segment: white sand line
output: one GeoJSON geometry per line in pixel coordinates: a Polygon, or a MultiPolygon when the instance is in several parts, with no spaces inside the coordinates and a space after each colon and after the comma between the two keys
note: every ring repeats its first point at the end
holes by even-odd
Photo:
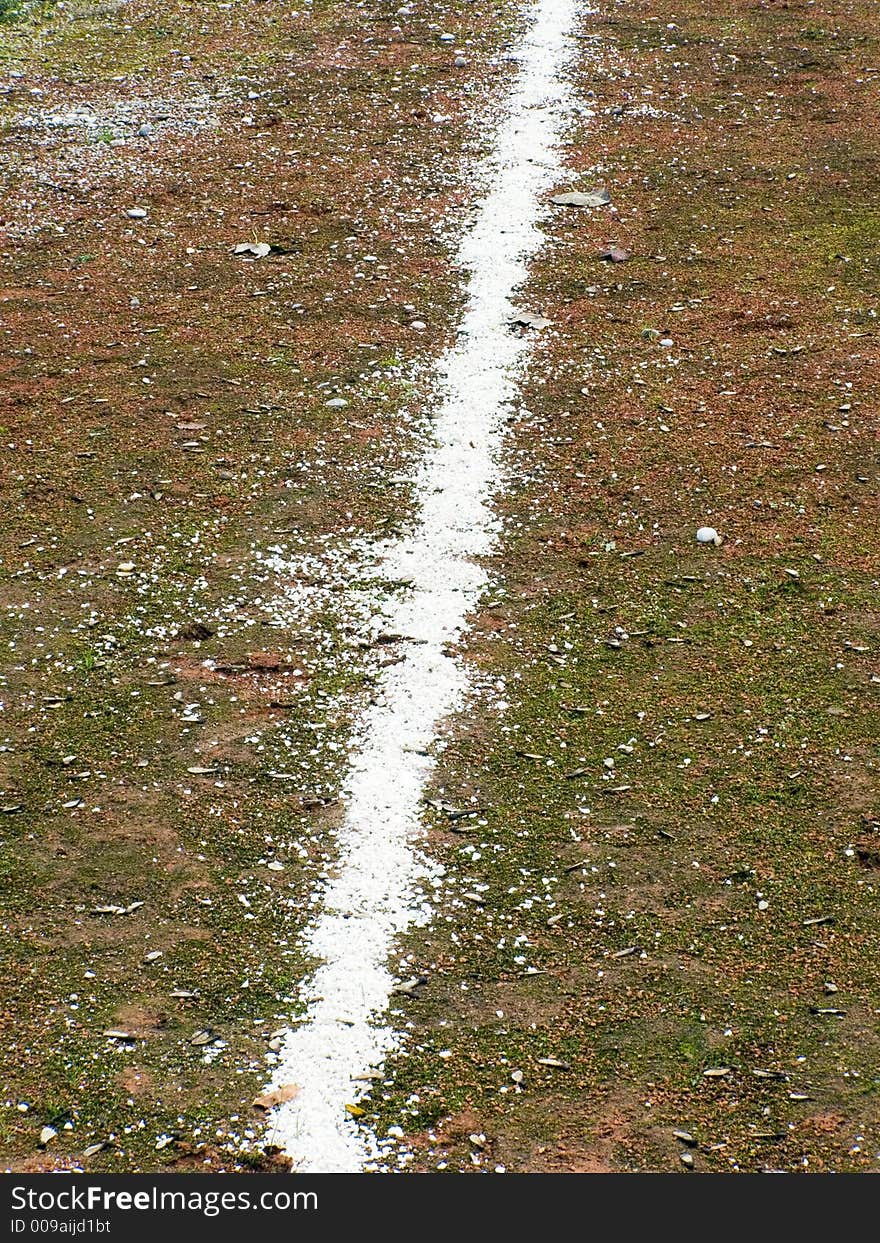
{"type": "Polygon", "coordinates": [[[416,473],[417,519],[413,534],[386,546],[382,569],[390,580],[411,579],[413,589],[388,606],[387,629],[422,641],[402,645],[402,661],[385,669],[376,701],[358,726],[362,744],[353,756],[344,794],[346,813],[338,834],[339,861],[322,895],[324,909],[305,939],[307,950],[322,962],[308,986],[315,999],[304,1022],[286,1036],[272,1084],[298,1083],[301,1094],[274,1112],[269,1129],[302,1171],[355,1172],[384,1151],[369,1131],[355,1123],[344,1108],[366,1090],[357,1078],[379,1064],[396,1045],[395,1033],[383,1018],[395,982],[387,964],[400,934],[429,917],[425,882],[435,881],[440,871],[419,853],[421,804],[434,762],[425,753],[436,740],[438,724],[463,703],[468,681],[461,664],[443,653],[459,639],[488,578],[475,559],[492,550],[496,527],[490,499],[500,480],[498,452],[529,340],[510,329],[511,302],[543,240],[541,200],[560,174],[558,144],[570,96],[562,72],[575,50],[571,35],[578,9],[577,0],[535,0],[531,25],[514,52],[519,71],[479,179],[489,187],[459,247],[458,261],[468,273],[468,301],[458,342],[437,364],[438,415],[434,423],[435,439],[416,473]]]}

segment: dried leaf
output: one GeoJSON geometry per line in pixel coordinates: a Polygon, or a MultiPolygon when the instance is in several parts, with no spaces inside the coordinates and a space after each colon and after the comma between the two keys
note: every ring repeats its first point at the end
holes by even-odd
{"type": "MultiPolygon", "coordinates": [[[[215,632],[213,628],[200,621],[190,621],[179,628],[176,633],[175,637],[179,639],[192,640],[203,640],[212,637],[215,632]]],[[[157,683],[160,685],[169,683],[157,683]]]]}
{"type": "Polygon", "coordinates": [[[551,320],[539,314],[516,308],[513,308],[513,312],[507,322],[514,326],[520,326],[528,328],[542,329],[551,325],[551,320]]]}
{"type": "Polygon", "coordinates": [[[234,255],[246,255],[251,257],[255,260],[261,259],[269,255],[272,250],[272,246],[267,243],[244,242],[236,245],[233,250],[234,255]]]}
{"type": "Polygon", "coordinates": [[[409,996],[413,996],[417,995],[417,991],[427,984],[427,977],[421,976],[419,977],[414,977],[395,986],[392,991],[393,994],[409,996]]]}
{"type": "Polygon", "coordinates": [[[252,1104],[254,1108],[268,1111],[276,1106],[292,1100],[300,1093],[301,1089],[299,1085],[292,1083],[288,1083],[273,1089],[254,1098],[252,1104]]]}
{"type": "Polygon", "coordinates": [[[551,201],[555,206],[572,206],[592,208],[608,205],[611,201],[611,197],[608,191],[603,190],[583,192],[577,191],[563,193],[552,196],[551,201]]]}
{"type": "Polygon", "coordinates": [[[631,259],[631,253],[625,249],[616,245],[608,248],[599,254],[599,259],[615,263],[621,263],[631,259]]]}

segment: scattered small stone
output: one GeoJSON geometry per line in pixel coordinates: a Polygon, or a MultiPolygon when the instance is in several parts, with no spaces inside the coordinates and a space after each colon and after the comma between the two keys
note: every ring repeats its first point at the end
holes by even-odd
{"type": "Polygon", "coordinates": [[[47,1146],[53,1139],[57,1137],[57,1131],[54,1127],[46,1125],[42,1128],[38,1142],[38,1146],[43,1147],[47,1146]]]}
{"type": "Polygon", "coordinates": [[[672,1133],[674,1138],[680,1142],[690,1146],[696,1146],[697,1142],[691,1133],[683,1130],[674,1130],[672,1133]]]}
{"type": "Polygon", "coordinates": [[[148,212],[145,208],[139,207],[135,207],[127,209],[126,208],[125,215],[132,220],[143,220],[147,218],[148,212]]]}
{"type": "Polygon", "coordinates": [[[203,1029],[194,1033],[190,1040],[191,1045],[199,1047],[208,1045],[216,1041],[219,1038],[209,1029],[203,1029]]]}
{"type": "Polygon", "coordinates": [[[693,1154],[688,1151],[683,1151],[678,1155],[681,1162],[686,1168],[690,1169],[694,1168],[694,1159],[693,1154]]]}
{"type": "Polygon", "coordinates": [[[719,1078],[729,1076],[732,1072],[730,1067],[723,1066],[721,1067],[714,1067],[704,1070],[703,1075],[704,1077],[713,1078],[719,1078]]]}
{"type": "Polygon", "coordinates": [[[345,409],[349,404],[347,400],[341,397],[334,397],[325,402],[325,406],[330,409],[345,409]]]}
{"type": "Polygon", "coordinates": [[[702,544],[713,544],[719,547],[722,542],[722,538],[714,527],[703,526],[698,529],[696,533],[696,541],[702,544]]]}

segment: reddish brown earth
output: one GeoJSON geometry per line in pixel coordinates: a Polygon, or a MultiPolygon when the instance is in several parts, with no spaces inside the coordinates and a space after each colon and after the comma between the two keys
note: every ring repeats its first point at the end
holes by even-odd
{"type": "MultiPolygon", "coordinates": [[[[509,471],[493,593],[466,646],[478,689],[471,710],[453,724],[436,785],[439,798],[487,809],[464,825],[426,811],[430,847],[449,871],[443,917],[407,947],[430,980],[418,998],[394,1001],[411,1034],[364,1121],[404,1127],[416,1170],[683,1170],[673,1129],[691,1132],[696,1169],[876,1170],[880,1159],[878,1037],[877,578],[878,159],[874,120],[880,51],[873,5],[868,2],[677,4],[674,15],[628,0],[583,16],[577,82],[585,106],[565,149],[573,186],[608,186],[613,209],[557,209],[525,300],[554,320],[537,344],[507,448],[509,471]],[[484,687],[506,677],[508,712],[486,711],[484,687]],[[460,900],[475,879],[490,886],[485,908],[460,900]],[[724,536],[718,549],[693,543],[704,522],[724,536]],[[619,265],[596,257],[612,244],[632,253],[619,265]]],[[[463,288],[451,260],[456,231],[477,191],[467,172],[512,72],[503,48],[519,22],[515,5],[426,6],[315,4],[297,14],[260,4],[79,4],[0,24],[1,341],[0,867],[4,884],[0,1146],[9,1169],[280,1168],[252,1107],[274,1031],[302,1006],[300,932],[315,881],[330,860],[350,723],[387,653],[360,647],[337,550],[397,529],[412,512],[403,474],[423,443],[428,366],[453,336],[463,288]],[[297,574],[257,558],[272,546],[313,559],[297,574]],[[236,243],[267,240],[278,249],[257,262],[231,254],[236,243]],[[314,590],[315,610],[278,610],[285,592],[314,590]],[[452,29],[468,63],[456,70],[443,30],[452,29]],[[44,1152],[35,1146],[45,1124],[59,1131],[44,1152]]]]}

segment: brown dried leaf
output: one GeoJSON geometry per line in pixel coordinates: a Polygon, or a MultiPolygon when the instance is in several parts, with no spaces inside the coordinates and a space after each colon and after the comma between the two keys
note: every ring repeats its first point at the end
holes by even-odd
{"type": "Polygon", "coordinates": [[[278,1087],[256,1097],[252,1103],[254,1108],[268,1111],[276,1106],[292,1100],[302,1091],[298,1084],[289,1083],[278,1087]]]}

